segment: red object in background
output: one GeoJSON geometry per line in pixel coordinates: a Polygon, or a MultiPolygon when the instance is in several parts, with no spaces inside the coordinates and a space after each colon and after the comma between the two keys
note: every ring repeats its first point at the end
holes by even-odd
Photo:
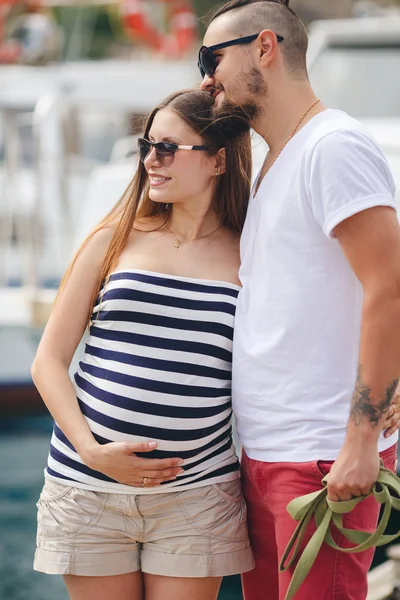
{"type": "Polygon", "coordinates": [[[21,53],[20,45],[14,41],[8,42],[2,45],[0,39],[0,64],[13,64],[17,63],[20,57],[21,53]]]}
{"type": "Polygon", "coordinates": [[[149,46],[155,50],[159,51],[162,47],[161,36],[157,29],[152,26],[149,22],[146,9],[145,0],[121,0],[121,9],[122,21],[126,32],[129,37],[134,37],[138,42],[149,46]]]}
{"type": "Polygon", "coordinates": [[[170,20],[170,34],[176,41],[176,48],[178,55],[184,54],[192,45],[196,37],[197,27],[197,20],[192,7],[190,3],[183,0],[182,1],[174,2],[172,8],[170,20]]]}
{"type": "Polygon", "coordinates": [[[196,38],[197,24],[197,20],[191,4],[188,0],[161,0],[166,4],[167,20],[167,33],[160,32],[150,21],[148,14],[151,4],[148,0],[121,0],[121,12],[123,24],[127,34],[138,42],[146,45],[150,47],[154,50],[163,52],[168,56],[181,56],[190,48],[196,38]]]}
{"type": "Polygon", "coordinates": [[[7,16],[9,12],[13,5],[18,4],[19,0],[0,0],[0,64],[4,64],[13,63],[17,62],[20,54],[20,50],[18,45],[14,43],[4,43],[5,33],[5,25],[7,16]]]}

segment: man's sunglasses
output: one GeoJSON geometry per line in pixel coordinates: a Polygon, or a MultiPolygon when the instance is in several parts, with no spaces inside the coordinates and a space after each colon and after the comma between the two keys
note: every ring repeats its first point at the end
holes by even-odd
{"type": "MultiPolygon", "coordinates": [[[[260,34],[258,34],[238,38],[212,46],[202,46],[199,51],[198,60],[198,66],[202,79],[206,75],[211,76],[215,73],[217,66],[217,59],[214,54],[215,51],[235,45],[243,45],[248,44],[255,40],[260,34]]],[[[284,42],[284,36],[276,35],[278,43],[284,42]]]]}
{"type": "Polygon", "coordinates": [[[163,166],[169,166],[173,163],[175,156],[175,152],[178,150],[196,150],[201,151],[210,150],[209,146],[201,145],[180,145],[170,142],[152,142],[143,138],[138,138],[138,144],[140,160],[144,162],[152,148],[155,148],[156,156],[157,161],[163,166]]]}

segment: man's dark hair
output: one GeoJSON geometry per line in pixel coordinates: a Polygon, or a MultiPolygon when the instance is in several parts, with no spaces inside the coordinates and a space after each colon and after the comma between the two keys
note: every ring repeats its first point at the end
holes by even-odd
{"type": "Polygon", "coordinates": [[[287,67],[290,73],[299,78],[307,78],[306,57],[308,45],[308,36],[304,25],[296,13],[288,5],[290,1],[276,0],[230,0],[212,12],[209,24],[219,17],[232,12],[230,28],[234,37],[242,37],[254,34],[267,28],[284,37],[284,41],[280,46],[287,67]]]}

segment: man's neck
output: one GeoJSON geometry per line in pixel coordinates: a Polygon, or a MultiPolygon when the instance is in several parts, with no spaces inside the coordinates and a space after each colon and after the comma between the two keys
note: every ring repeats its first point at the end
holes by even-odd
{"type": "MultiPolygon", "coordinates": [[[[253,126],[256,132],[264,138],[269,147],[272,156],[280,152],[281,149],[288,140],[299,121],[304,114],[317,99],[315,94],[308,82],[291,81],[282,86],[271,86],[265,101],[262,106],[262,110],[259,117],[253,126]]],[[[325,107],[319,101],[305,117],[297,129],[299,130],[311,119],[317,114],[325,110],[325,107]]]]}

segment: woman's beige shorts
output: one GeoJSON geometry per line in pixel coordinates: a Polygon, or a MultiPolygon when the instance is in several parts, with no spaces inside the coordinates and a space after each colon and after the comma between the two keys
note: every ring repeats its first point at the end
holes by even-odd
{"type": "Polygon", "coordinates": [[[240,480],[235,480],[182,491],[148,495],[139,495],[93,492],[80,488],[67,486],[46,480],[38,505],[37,547],[33,569],[50,574],[66,574],[90,576],[110,576],[141,570],[146,573],[177,577],[212,577],[230,575],[253,570],[254,562],[248,539],[246,507],[242,494],[240,480]]]}

